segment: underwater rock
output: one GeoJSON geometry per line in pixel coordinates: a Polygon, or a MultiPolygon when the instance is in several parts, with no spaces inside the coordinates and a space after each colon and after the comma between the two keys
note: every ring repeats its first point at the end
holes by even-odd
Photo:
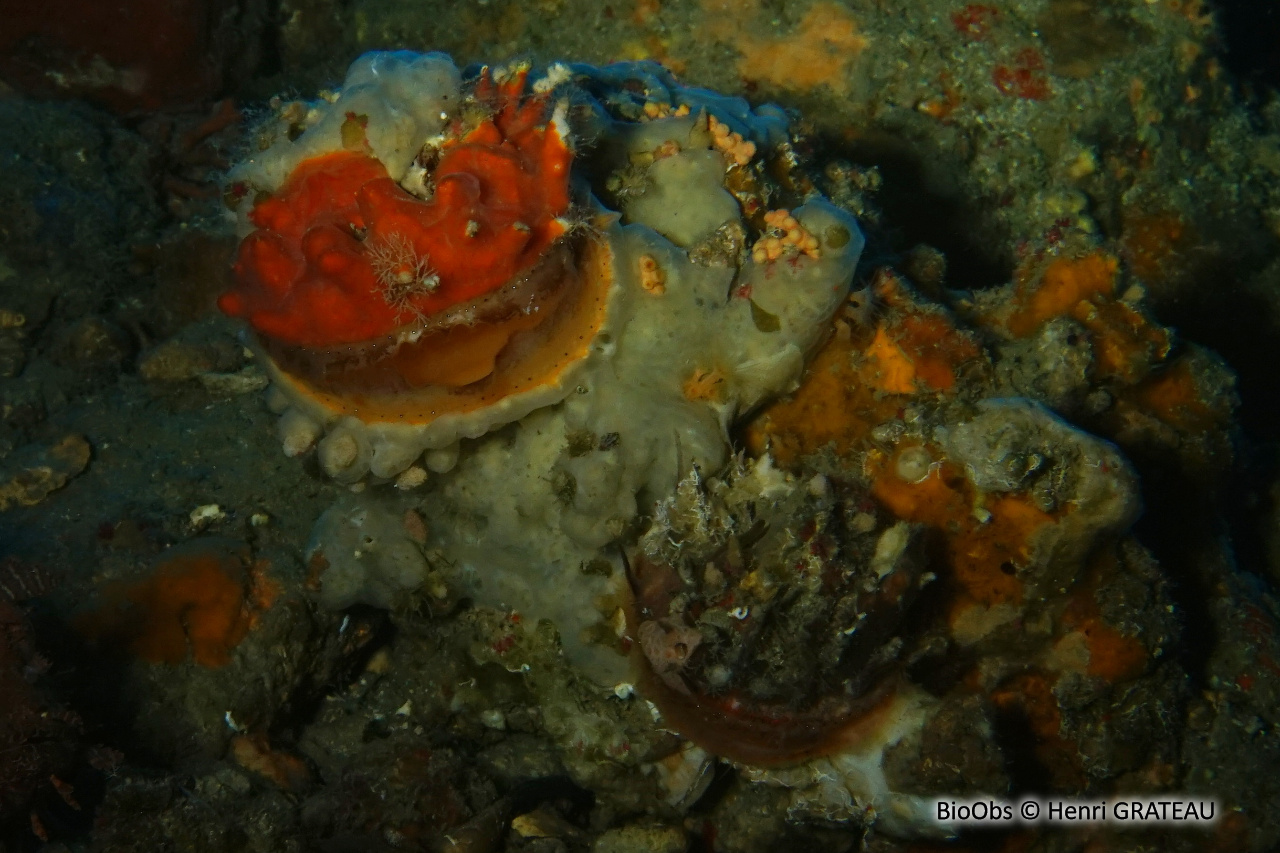
{"type": "Polygon", "coordinates": [[[35,632],[22,606],[24,602],[48,594],[54,586],[46,571],[8,558],[0,562],[0,743],[4,743],[4,759],[0,764],[0,827],[20,820],[35,829],[42,826],[40,815],[47,810],[36,802],[36,794],[44,788],[54,791],[72,790],[59,776],[69,776],[80,747],[79,740],[83,727],[80,717],[57,701],[52,690],[51,663],[38,649],[35,632]]]}
{"type": "Polygon", "coordinates": [[[115,374],[132,354],[132,342],[124,330],[101,317],[90,317],[78,320],[62,330],[50,354],[55,363],[98,378],[115,374]]]}
{"type": "MultiPolygon", "coordinates": [[[[220,305],[251,325],[287,456],[313,454],[324,474],[352,490],[316,523],[309,552],[313,586],[326,610],[371,603],[442,644],[415,643],[416,654],[473,677],[448,690],[453,724],[480,737],[511,730],[534,737],[568,777],[619,813],[692,808],[723,761],[733,766],[732,791],[795,822],[860,824],[905,837],[949,837],[957,828],[934,819],[932,796],[1007,793],[1025,784],[1006,754],[1017,733],[1031,731],[1054,791],[1096,790],[1166,756],[1167,725],[1186,701],[1172,655],[1178,627],[1159,569],[1127,532],[1141,508],[1137,478],[1122,450],[1062,416],[1105,426],[1127,406],[1171,406],[1184,432],[1228,415],[1203,368],[1169,396],[1140,390],[1182,368],[1169,334],[1120,291],[1118,261],[1102,253],[1049,260],[1000,291],[968,299],[935,283],[927,299],[888,269],[847,300],[863,241],[854,220],[811,190],[779,112],[682,86],[653,64],[494,68],[463,76],[443,55],[368,54],[353,65],[343,91],[324,102],[283,104],[259,130],[259,151],[232,173],[224,193],[241,233],[236,284],[220,305]],[[744,436],[750,458],[733,454],[730,433],[751,412],[744,436]],[[1126,721],[1123,751],[1101,723],[1121,713],[1126,721]],[[944,751],[964,772],[934,766],[944,751]]],[[[407,671],[404,695],[426,696],[439,685],[407,671]]]]}
{"type": "Polygon", "coordinates": [[[0,472],[0,512],[14,506],[30,506],[40,503],[51,493],[65,486],[67,482],[84,471],[90,461],[91,449],[85,438],[78,435],[68,435],[52,445],[29,445],[21,448],[8,458],[0,472]]]}
{"type": "Polygon", "coordinates": [[[106,584],[93,606],[78,615],[74,627],[96,648],[96,666],[86,679],[98,702],[97,713],[126,727],[140,747],[176,763],[219,757],[236,734],[261,735],[296,702],[307,701],[308,692],[346,665],[373,634],[367,630],[335,631],[332,618],[317,612],[300,588],[284,589],[266,559],[252,559],[243,543],[207,538],[170,549],[150,573],[133,580],[106,584]]]}
{"type": "Polygon", "coordinates": [[[268,15],[257,0],[183,0],[179,4],[145,0],[127,9],[109,8],[93,3],[69,3],[55,16],[39,6],[21,5],[8,8],[7,25],[0,41],[0,74],[15,88],[40,97],[72,97],[93,100],[121,113],[197,103],[216,94],[233,79],[244,79],[257,63],[259,51],[253,46],[264,30],[268,15]]]}
{"type": "Polygon", "coordinates": [[[1028,540],[1028,563],[1051,573],[1027,590],[1030,595],[1050,594],[1074,576],[1083,559],[1095,548],[1100,537],[1122,534],[1138,517],[1141,507],[1136,475],[1117,447],[1069,425],[1041,405],[1025,399],[990,399],[979,402],[977,416],[956,425],[935,430],[935,438],[951,461],[964,467],[966,478],[979,493],[994,496],[1017,492],[1028,495],[1034,508],[1053,517],[1028,540]],[[1054,577],[1054,568],[1067,577],[1054,577]]]}

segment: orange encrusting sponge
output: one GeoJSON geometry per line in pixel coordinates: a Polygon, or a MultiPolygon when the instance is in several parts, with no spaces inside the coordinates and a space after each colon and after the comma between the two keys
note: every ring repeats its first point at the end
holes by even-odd
{"type": "Polygon", "coordinates": [[[75,628],[88,639],[118,645],[140,658],[153,663],[179,664],[190,658],[204,667],[223,667],[231,661],[231,653],[258,621],[259,615],[273,604],[280,586],[265,575],[265,561],[246,566],[242,552],[222,545],[198,542],[166,557],[150,575],[131,583],[117,582],[106,587],[99,606],[78,616],[75,628]]]}
{"type": "Polygon", "coordinates": [[[560,217],[568,210],[571,153],[554,122],[545,122],[545,97],[521,98],[526,76],[521,72],[500,85],[482,77],[475,96],[493,104],[495,113],[446,147],[432,176],[434,194],[428,201],[417,198],[396,185],[379,161],[363,151],[339,151],[302,161],[276,193],[258,202],[248,217],[257,228],[242,241],[234,267],[238,285],[218,300],[223,312],[246,319],[260,334],[290,345],[322,347],[370,341],[390,333],[417,316],[428,316],[494,291],[532,265],[566,229],[560,217]],[[374,262],[378,251],[402,254],[405,272],[424,279],[397,296],[388,290],[396,286],[374,262]]]}

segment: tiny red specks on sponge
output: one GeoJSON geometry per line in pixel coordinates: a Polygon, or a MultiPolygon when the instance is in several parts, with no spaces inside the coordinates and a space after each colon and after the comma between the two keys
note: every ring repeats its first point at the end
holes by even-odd
{"type": "Polygon", "coordinates": [[[249,217],[256,229],[241,241],[234,267],[237,285],[219,299],[219,306],[229,315],[245,318],[260,334],[289,344],[322,347],[372,340],[394,330],[417,314],[427,316],[491,292],[532,265],[565,230],[559,219],[569,206],[568,176],[572,155],[554,125],[545,123],[545,98],[520,99],[526,76],[520,72],[496,87],[486,76],[477,85],[477,97],[493,100],[495,114],[445,149],[433,176],[436,194],[427,202],[414,197],[393,182],[380,162],[361,152],[335,152],[299,163],[278,192],[256,204],[249,217]],[[435,288],[414,294],[407,304],[388,299],[367,247],[392,243],[409,247],[439,279],[435,288]]]}

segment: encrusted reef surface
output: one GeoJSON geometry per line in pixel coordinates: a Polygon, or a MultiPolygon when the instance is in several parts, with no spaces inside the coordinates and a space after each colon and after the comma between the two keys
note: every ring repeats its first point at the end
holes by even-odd
{"type": "Polygon", "coordinates": [[[1280,486],[1272,342],[1280,333],[1280,98],[1240,93],[1216,56],[1214,9],[1195,0],[1028,0],[1024,2],[664,0],[423,3],[406,0],[282,0],[273,16],[255,2],[205,0],[186,18],[156,14],[154,50],[107,26],[23,21],[0,48],[0,450],[0,850],[233,851],[1268,851],[1279,846],[1280,486]],[[936,804],[1019,803],[1107,804],[1110,820],[965,822],[936,804]],[[1213,808],[1213,821],[1117,821],[1116,803],[1179,800],[1213,808]],[[171,46],[218,43],[185,78],[171,46]]]}

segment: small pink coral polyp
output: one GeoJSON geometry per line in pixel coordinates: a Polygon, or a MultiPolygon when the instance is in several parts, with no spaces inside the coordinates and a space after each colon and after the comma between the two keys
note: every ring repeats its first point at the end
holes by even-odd
{"type": "MultiPolygon", "coordinates": [[[[363,151],[337,151],[300,162],[277,192],[257,203],[248,218],[256,229],[242,241],[235,264],[237,287],[222,296],[219,305],[228,314],[246,319],[269,347],[326,349],[356,344],[390,344],[403,329],[443,331],[449,311],[490,296],[535,267],[567,230],[561,217],[568,209],[571,153],[554,122],[547,121],[545,97],[522,98],[526,74],[517,72],[499,86],[486,74],[477,82],[474,98],[495,111],[468,132],[445,142],[431,178],[435,193],[426,201],[409,194],[393,181],[380,161],[363,151]]],[[[487,305],[490,319],[507,320],[512,313],[487,305]]],[[[411,385],[420,384],[401,370],[399,379],[411,385]]]]}

